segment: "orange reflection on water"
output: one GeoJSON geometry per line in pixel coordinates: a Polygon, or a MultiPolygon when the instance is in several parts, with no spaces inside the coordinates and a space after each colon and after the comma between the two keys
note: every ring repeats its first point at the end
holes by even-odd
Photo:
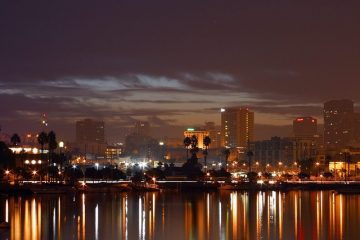
{"type": "Polygon", "coordinates": [[[82,239],[86,239],[86,215],[85,211],[86,207],[85,202],[85,194],[83,193],[81,197],[82,201],[82,239]]]}
{"type": "Polygon", "coordinates": [[[360,232],[355,226],[360,222],[359,214],[360,210],[360,197],[336,194],[329,191],[292,191],[283,193],[282,192],[238,192],[179,194],[179,198],[167,193],[118,194],[113,200],[108,196],[102,197],[82,194],[73,201],[68,196],[41,196],[20,198],[12,197],[0,201],[3,212],[3,219],[8,219],[11,225],[10,234],[11,239],[84,239],[89,238],[108,239],[115,234],[117,239],[352,239],[349,231],[360,232]]]}
{"type": "Polygon", "coordinates": [[[232,230],[233,238],[236,239],[238,238],[238,231],[237,233],[238,227],[238,206],[237,192],[232,192],[230,198],[231,196],[231,205],[232,223],[232,230]]]}
{"type": "Polygon", "coordinates": [[[294,235],[296,236],[296,240],[298,236],[298,194],[296,191],[294,194],[294,235]]]}

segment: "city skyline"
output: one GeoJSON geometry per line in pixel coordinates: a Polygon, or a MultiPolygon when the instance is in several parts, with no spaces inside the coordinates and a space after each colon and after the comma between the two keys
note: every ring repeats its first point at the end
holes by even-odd
{"type": "Polygon", "coordinates": [[[166,128],[166,132],[180,134],[185,127],[201,125],[208,121],[220,124],[219,108],[223,107],[248,106],[256,114],[255,139],[266,139],[274,135],[285,136],[291,132],[291,121],[297,116],[314,116],[322,125],[323,103],[331,99],[351,99],[356,103],[360,101],[357,90],[360,86],[357,80],[359,56],[359,33],[355,31],[360,26],[360,20],[356,11],[360,3],[348,2],[340,7],[334,2],[289,3],[285,1],[249,3],[230,2],[226,5],[214,1],[196,2],[185,1],[169,3],[162,1],[128,3],[115,1],[107,3],[107,8],[100,8],[104,4],[97,2],[87,3],[80,1],[76,3],[64,1],[53,6],[41,1],[37,3],[2,3],[0,20],[4,23],[0,29],[1,37],[0,100],[3,104],[0,121],[3,131],[9,134],[37,129],[39,118],[45,112],[49,117],[49,127],[62,134],[68,139],[74,139],[74,122],[86,118],[93,118],[106,122],[109,129],[107,137],[115,140],[122,130],[122,126],[131,127],[136,120],[149,121],[152,126],[166,128]]]}

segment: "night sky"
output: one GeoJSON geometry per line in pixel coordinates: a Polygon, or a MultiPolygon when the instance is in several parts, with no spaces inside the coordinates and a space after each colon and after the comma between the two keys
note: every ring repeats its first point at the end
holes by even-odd
{"type": "Polygon", "coordinates": [[[0,121],[3,133],[38,131],[41,113],[47,113],[50,126],[62,137],[70,140],[74,138],[75,121],[87,117],[106,121],[107,136],[110,141],[118,140],[123,133],[122,127],[131,126],[135,120],[148,120],[151,124],[167,130],[163,135],[174,135],[175,131],[187,126],[201,125],[206,121],[220,122],[220,106],[247,106],[255,111],[256,139],[268,138],[272,135],[287,135],[293,118],[300,115],[310,115],[318,118],[322,123],[322,103],[330,99],[347,98],[360,102],[360,1],[294,1],[286,0],[268,1],[213,1],[209,0],[155,1],[146,0],[116,1],[10,1],[2,0],[0,4],[0,121]]]}

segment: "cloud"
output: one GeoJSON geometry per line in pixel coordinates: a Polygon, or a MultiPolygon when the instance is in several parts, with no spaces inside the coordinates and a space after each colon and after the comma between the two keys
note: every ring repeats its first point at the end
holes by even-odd
{"type": "Polygon", "coordinates": [[[18,127],[25,118],[35,123],[38,113],[49,112],[54,121],[70,123],[76,119],[84,117],[102,118],[114,124],[129,125],[138,118],[152,118],[154,122],[174,124],[199,124],[209,119],[219,122],[218,108],[230,106],[248,106],[256,112],[256,119],[262,123],[269,122],[273,125],[285,124],[297,115],[310,115],[321,117],[322,103],[327,100],[346,97],[359,102],[360,74],[360,31],[353,31],[360,28],[359,1],[348,1],[340,5],[334,1],[329,1],[325,4],[321,1],[230,1],[225,4],[218,1],[155,1],[133,1],[125,4],[121,1],[98,2],[78,1],[74,2],[62,1],[50,4],[46,1],[30,2],[9,1],[2,4],[0,18],[1,25],[0,32],[0,102],[4,103],[0,121],[18,127]]]}

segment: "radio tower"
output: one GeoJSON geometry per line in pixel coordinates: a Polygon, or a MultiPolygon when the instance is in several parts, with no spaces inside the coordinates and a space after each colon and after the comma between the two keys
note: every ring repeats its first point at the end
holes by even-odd
{"type": "Polygon", "coordinates": [[[43,113],[41,117],[41,131],[44,131],[45,133],[45,129],[46,130],[48,126],[48,122],[47,117],[45,113],[43,113]]]}

